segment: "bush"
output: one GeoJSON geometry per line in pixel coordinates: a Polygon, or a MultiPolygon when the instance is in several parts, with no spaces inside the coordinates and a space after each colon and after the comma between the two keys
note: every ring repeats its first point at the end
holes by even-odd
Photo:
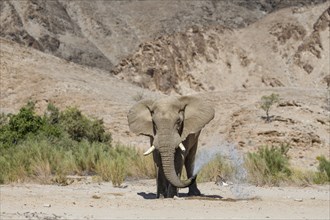
{"type": "Polygon", "coordinates": [[[52,176],[56,176],[61,179],[68,174],[86,174],[95,173],[96,164],[103,153],[107,151],[111,146],[111,134],[106,132],[102,120],[93,120],[86,117],[77,108],[69,108],[63,112],[50,103],[43,116],[37,115],[34,111],[34,103],[30,102],[25,106],[23,106],[17,114],[7,115],[2,114],[0,119],[0,164],[2,168],[0,174],[0,183],[19,181],[23,181],[27,178],[37,178],[39,182],[47,182],[52,176]]]}
{"type": "Polygon", "coordinates": [[[319,156],[315,159],[317,159],[319,163],[318,167],[318,171],[314,171],[308,170],[307,171],[293,170],[292,175],[290,179],[292,181],[296,184],[302,185],[306,185],[314,183],[315,184],[322,184],[329,183],[330,181],[330,160],[328,160],[323,156],[319,156]]]}
{"type": "Polygon", "coordinates": [[[34,111],[34,103],[30,102],[27,105],[21,108],[18,114],[8,115],[2,114],[0,118],[0,183],[17,182],[22,182],[31,179],[43,183],[49,183],[54,182],[62,185],[68,184],[67,175],[96,175],[100,177],[105,181],[112,181],[114,186],[120,186],[127,177],[155,177],[154,167],[152,157],[144,157],[142,151],[129,147],[119,145],[117,144],[114,148],[111,143],[111,135],[105,131],[104,125],[102,120],[90,119],[85,116],[76,108],[68,108],[61,112],[54,104],[49,104],[43,116],[38,116],[34,111]]]}
{"type": "MultiPolygon", "coordinates": [[[[37,133],[43,125],[43,121],[41,117],[35,114],[34,109],[34,102],[29,102],[26,106],[22,107],[17,115],[9,115],[9,121],[3,119],[0,127],[0,147],[5,147],[6,148],[18,143],[20,141],[25,139],[29,135],[37,133]]],[[[4,118],[4,116],[1,117],[4,118]]]]}
{"type": "Polygon", "coordinates": [[[267,146],[259,148],[256,153],[248,153],[247,156],[246,164],[250,181],[258,185],[270,184],[274,185],[278,185],[282,181],[286,179],[290,176],[292,172],[289,166],[289,158],[287,154],[289,147],[288,145],[282,145],[281,147],[277,147],[273,146],[270,148],[267,146]]]}
{"type": "Polygon", "coordinates": [[[59,109],[52,104],[49,104],[43,117],[37,115],[34,111],[34,103],[30,101],[27,105],[21,108],[18,114],[14,115],[1,115],[0,126],[0,147],[6,147],[13,146],[24,140],[29,136],[36,136],[43,135],[51,140],[56,141],[56,139],[61,138],[68,135],[72,140],[77,141],[87,140],[92,143],[93,142],[111,143],[111,134],[105,131],[103,120],[90,119],[85,116],[76,108],[68,108],[64,111],[60,113],[59,109]]]}
{"type": "Polygon", "coordinates": [[[60,114],[59,122],[63,125],[64,130],[68,133],[73,140],[80,141],[84,139],[88,140],[90,142],[111,142],[111,135],[105,132],[103,120],[93,120],[89,119],[82,114],[80,110],[70,107],[60,114]]]}
{"type": "Polygon", "coordinates": [[[330,182],[330,160],[328,160],[323,156],[319,156],[316,158],[319,162],[318,168],[318,172],[315,179],[314,180],[315,183],[319,184],[327,182],[330,182]]]}
{"type": "Polygon", "coordinates": [[[270,117],[269,113],[271,106],[279,101],[279,95],[277,94],[272,93],[270,96],[262,96],[261,99],[261,103],[260,107],[265,111],[266,115],[266,122],[270,122],[271,121],[271,117],[270,117]]]}

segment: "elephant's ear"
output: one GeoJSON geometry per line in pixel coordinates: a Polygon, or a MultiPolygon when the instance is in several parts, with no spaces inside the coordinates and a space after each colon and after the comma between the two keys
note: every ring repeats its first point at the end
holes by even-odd
{"type": "Polygon", "coordinates": [[[142,100],[134,105],[129,111],[129,112],[127,116],[128,120],[128,124],[131,131],[138,135],[142,134],[145,135],[149,136],[153,136],[153,127],[151,114],[149,109],[153,103],[153,100],[142,100]]]}
{"type": "Polygon", "coordinates": [[[215,113],[214,109],[210,104],[205,101],[204,101],[199,98],[192,96],[183,96],[179,98],[179,100],[184,106],[184,118],[183,131],[181,136],[185,139],[189,134],[198,132],[208,123],[214,118],[215,113]]]}

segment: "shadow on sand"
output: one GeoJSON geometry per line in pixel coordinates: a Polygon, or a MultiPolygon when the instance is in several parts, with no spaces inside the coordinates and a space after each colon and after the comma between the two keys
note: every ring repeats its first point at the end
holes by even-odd
{"type": "MultiPolygon", "coordinates": [[[[203,194],[199,196],[188,196],[188,194],[186,193],[179,193],[179,196],[177,197],[184,199],[188,199],[205,200],[219,200],[223,199],[223,197],[218,195],[205,195],[203,194]]],[[[157,199],[155,193],[150,193],[140,192],[136,194],[146,199],[157,199]]]]}

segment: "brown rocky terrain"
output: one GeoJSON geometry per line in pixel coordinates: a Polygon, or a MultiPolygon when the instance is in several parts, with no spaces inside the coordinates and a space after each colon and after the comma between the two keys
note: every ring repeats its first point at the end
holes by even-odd
{"type": "Polygon", "coordinates": [[[299,9],[293,8],[285,9],[270,15],[260,21],[258,21],[243,29],[232,29],[221,26],[214,26],[203,29],[196,26],[192,27],[188,31],[160,37],[155,40],[146,42],[140,45],[138,50],[132,55],[121,61],[112,71],[118,78],[130,81],[142,87],[157,91],[159,90],[169,94],[172,92],[182,94],[189,92],[213,91],[260,87],[296,87],[327,88],[327,78],[329,78],[329,33],[330,11],[328,4],[319,6],[299,9]]]}
{"type": "Polygon", "coordinates": [[[220,24],[233,28],[245,27],[272,12],[285,7],[294,6],[312,5],[326,2],[326,0],[292,0],[288,1],[274,0],[254,0],[247,2],[243,0],[227,1],[217,1],[213,0],[201,1],[156,1],[152,0],[140,1],[78,1],[56,0],[49,1],[39,0],[2,0],[0,4],[0,36],[56,56],[72,62],[108,70],[108,71],[124,57],[130,54],[143,42],[160,36],[186,30],[190,26],[196,25],[201,27],[220,24]]]}

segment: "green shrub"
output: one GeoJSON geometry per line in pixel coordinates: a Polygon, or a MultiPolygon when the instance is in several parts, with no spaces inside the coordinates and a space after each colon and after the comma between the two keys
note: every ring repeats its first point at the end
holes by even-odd
{"type": "Polygon", "coordinates": [[[0,146],[1,148],[15,145],[21,141],[23,141],[29,136],[33,135],[37,136],[42,134],[54,142],[57,138],[62,138],[67,135],[74,141],[81,141],[85,139],[92,143],[93,142],[111,143],[111,134],[105,131],[103,120],[90,119],[85,116],[76,108],[68,108],[64,111],[60,113],[59,109],[50,103],[42,118],[34,112],[34,103],[30,101],[27,105],[21,108],[18,114],[6,115],[2,114],[0,120],[0,146]]]}
{"type": "Polygon", "coordinates": [[[320,156],[318,157],[317,158],[317,159],[319,162],[318,170],[321,172],[325,172],[327,175],[330,181],[330,160],[327,160],[324,156],[320,156]]]}
{"type": "Polygon", "coordinates": [[[20,141],[25,139],[27,135],[36,134],[40,129],[43,125],[43,121],[41,117],[35,114],[34,109],[34,103],[30,101],[27,105],[21,108],[18,114],[14,115],[9,115],[9,120],[7,124],[3,119],[1,124],[0,131],[0,144],[4,147],[8,147],[16,144],[20,141]]]}
{"type": "Polygon", "coordinates": [[[315,159],[317,159],[319,163],[318,167],[318,171],[307,170],[303,171],[299,170],[296,169],[292,170],[292,174],[290,178],[290,182],[291,181],[296,185],[303,185],[303,186],[311,184],[325,184],[330,182],[330,161],[325,158],[325,156],[319,156],[315,159]]]}
{"type": "Polygon", "coordinates": [[[289,147],[288,145],[282,145],[281,147],[277,147],[273,146],[270,148],[267,146],[259,148],[256,153],[248,153],[247,155],[246,166],[248,170],[248,173],[250,181],[258,185],[270,184],[274,184],[276,185],[290,176],[292,172],[289,166],[289,158],[287,154],[289,147]]]}
{"type": "Polygon", "coordinates": [[[318,172],[314,181],[315,183],[319,184],[327,182],[330,182],[330,160],[328,160],[324,157],[326,156],[319,156],[316,158],[319,162],[318,168],[318,172]]]}
{"type": "Polygon", "coordinates": [[[69,108],[62,112],[52,104],[49,104],[47,109],[42,117],[38,115],[34,112],[34,103],[30,102],[25,106],[23,106],[17,114],[7,115],[2,114],[0,120],[0,164],[2,168],[0,172],[0,183],[23,181],[27,178],[37,179],[40,182],[48,183],[51,176],[55,176],[59,179],[63,180],[66,174],[91,174],[95,173],[95,167],[101,155],[111,147],[111,134],[106,132],[102,120],[96,120],[90,119],[85,116],[76,108],[69,108]]]}
{"type": "Polygon", "coordinates": [[[103,120],[93,120],[89,119],[81,113],[82,112],[76,108],[72,107],[67,109],[61,113],[60,118],[60,122],[65,130],[70,136],[73,140],[80,141],[84,139],[88,140],[90,142],[111,142],[111,135],[105,132],[103,120]]]}
{"type": "Polygon", "coordinates": [[[96,175],[101,177],[105,181],[112,181],[115,186],[120,186],[127,176],[136,177],[155,176],[153,168],[153,164],[152,157],[144,157],[141,151],[134,148],[118,145],[112,146],[110,133],[106,132],[102,120],[91,119],[85,116],[76,108],[68,108],[61,112],[54,104],[49,104],[43,116],[38,116],[34,111],[34,103],[30,102],[25,106],[16,114],[8,115],[2,114],[0,118],[0,183],[18,182],[22,182],[28,179],[47,184],[54,182],[58,184],[64,185],[68,184],[67,175],[96,175]]]}
{"type": "Polygon", "coordinates": [[[261,99],[261,103],[260,107],[265,111],[266,115],[266,121],[269,122],[271,121],[271,117],[270,117],[269,113],[271,106],[279,101],[279,95],[277,94],[272,93],[270,96],[262,96],[261,99]]]}
{"type": "Polygon", "coordinates": [[[43,117],[44,123],[44,124],[41,130],[47,137],[51,139],[62,138],[65,134],[65,132],[61,126],[60,121],[60,112],[58,108],[51,103],[49,103],[43,117]]]}

